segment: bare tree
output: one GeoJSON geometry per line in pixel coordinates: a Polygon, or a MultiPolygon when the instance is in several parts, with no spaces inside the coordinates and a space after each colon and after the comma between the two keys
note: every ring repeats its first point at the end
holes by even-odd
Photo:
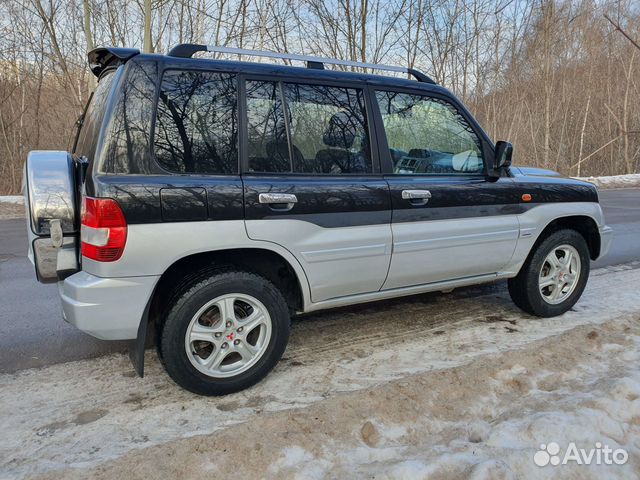
{"type": "Polygon", "coordinates": [[[153,52],[152,33],[152,0],[144,0],[144,34],[143,51],[149,53],[153,52]]]}
{"type": "Polygon", "coordinates": [[[60,0],[14,0],[0,3],[0,171],[0,194],[18,192],[22,166],[28,150],[39,148],[67,148],[73,125],[96,81],[86,67],[86,53],[98,45],[140,47],[146,52],[163,51],[182,41],[331,56],[361,61],[407,65],[424,71],[462,98],[494,139],[510,139],[516,147],[515,162],[557,169],[564,173],[583,175],[637,172],[640,160],[640,103],[638,48],[640,44],[640,13],[634,0],[603,2],[592,0],[339,0],[332,2],[317,0],[114,0],[71,2],[60,0]]]}

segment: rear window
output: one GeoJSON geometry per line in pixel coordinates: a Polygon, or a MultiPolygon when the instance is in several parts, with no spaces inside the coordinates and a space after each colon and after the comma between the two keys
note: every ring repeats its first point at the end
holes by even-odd
{"type": "Polygon", "coordinates": [[[163,75],[158,101],[154,138],[154,152],[156,160],[162,168],[174,173],[230,174],[238,172],[238,154],[237,97],[236,76],[231,74],[201,71],[185,71],[169,70],[163,75]]]}
{"type": "Polygon", "coordinates": [[[102,123],[108,98],[114,79],[114,71],[109,71],[99,81],[95,91],[89,102],[79,134],[77,144],[74,153],[81,156],[85,156],[89,159],[92,159],[95,153],[99,133],[102,123]]]}

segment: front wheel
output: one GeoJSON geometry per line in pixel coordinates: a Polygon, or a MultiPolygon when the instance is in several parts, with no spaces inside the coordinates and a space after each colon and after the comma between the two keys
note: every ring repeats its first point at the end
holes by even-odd
{"type": "Polygon", "coordinates": [[[172,301],[167,313],[160,338],[161,357],[168,373],[176,383],[193,392],[204,395],[223,395],[244,389],[258,382],[272,369],[282,356],[288,342],[290,318],[286,302],[276,287],[267,280],[252,273],[238,271],[212,274],[194,279],[172,301]]]}
{"type": "Polygon", "coordinates": [[[584,290],[588,279],[590,268],[590,260],[588,246],[583,236],[575,230],[565,229],[553,233],[543,240],[531,254],[516,277],[509,280],[508,285],[510,295],[515,304],[528,313],[542,317],[551,317],[563,314],[567,311],[578,301],[584,290]]]}

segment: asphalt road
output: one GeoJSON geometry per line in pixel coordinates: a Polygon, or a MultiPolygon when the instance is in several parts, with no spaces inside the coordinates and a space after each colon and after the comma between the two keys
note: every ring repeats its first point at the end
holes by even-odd
{"type": "MultiPolygon", "coordinates": [[[[0,220],[0,373],[9,372],[56,363],[95,357],[114,352],[123,352],[126,348],[127,342],[109,342],[101,341],[83,333],[63,321],[56,285],[41,285],[35,279],[33,268],[26,256],[26,229],[24,219],[12,220],[0,220]]],[[[614,229],[614,241],[609,254],[593,264],[593,268],[626,263],[640,259],[640,189],[601,190],[600,197],[607,223],[614,229]]],[[[468,295],[474,295],[477,289],[468,289],[468,295]]],[[[379,308],[385,308],[383,303],[379,308]]]]}

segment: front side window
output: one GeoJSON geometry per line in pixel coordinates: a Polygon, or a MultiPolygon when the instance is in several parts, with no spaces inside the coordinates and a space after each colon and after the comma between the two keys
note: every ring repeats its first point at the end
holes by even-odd
{"type": "Polygon", "coordinates": [[[466,120],[451,103],[437,98],[397,92],[377,91],[376,96],[383,122],[393,164],[393,171],[397,174],[476,174],[483,173],[484,167],[480,140],[466,120]]]}
{"type": "Polygon", "coordinates": [[[237,114],[236,76],[231,74],[199,71],[176,71],[166,71],[162,80],[158,101],[154,139],[154,150],[156,161],[166,170],[177,173],[223,174],[237,173],[238,167],[237,143],[238,137],[237,114]]]}
{"type": "Polygon", "coordinates": [[[269,172],[319,174],[364,174],[372,172],[370,144],[363,91],[359,89],[288,83],[249,81],[247,85],[247,117],[249,169],[255,172],[269,172]]]}

